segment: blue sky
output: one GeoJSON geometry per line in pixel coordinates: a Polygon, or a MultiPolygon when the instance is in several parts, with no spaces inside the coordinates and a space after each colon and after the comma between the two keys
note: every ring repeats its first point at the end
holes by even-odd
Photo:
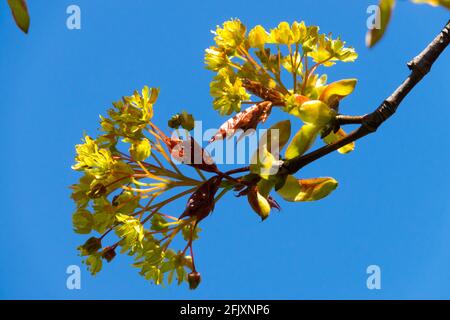
{"type": "Polygon", "coordinates": [[[86,238],[72,232],[71,215],[74,208],[68,186],[77,180],[78,174],[71,170],[75,144],[79,143],[83,130],[95,136],[98,117],[117,99],[147,84],[162,88],[154,120],[163,127],[172,114],[186,108],[210,127],[218,126],[223,120],[212,108],[208,88],[212,74],[203,68],[203,50],[212,44],[211,28],[232,17],[238,17],[250,27],[260,23],[270,29],[281,21],[305,20],[309,24],[319,25],[323,31],[339,35],[358,51],[360,58],[354,64],[341,64],[329,70],[329,80],[354,77],[359,79],[357,90],[340,108],[347,114],[361,114],[371,111],[408,75],[405,63],[423,49],[447,21],[449,11],[400,1],[385,39],[373,50],[365,49],[366,7],[376,1],[267,1],[176,1],[61,0],[57,1],[30,1],[31,23],[30,35],[24,36],[13,24],[4,0],[0,2],[0,78],[2,155],[0,159],[2,218],[0,237],[0,298],[63,299],[337,299],[450,298],[450,171],[450,151],[447,147],[450,92],[450,51],[445,52],[424,81],[407,97],[396,115],[375,134],[358,142],[356,151],[346,156],[334,154],[304,169],[301,176],[334,176],[340,183],[339,188],[328,198],[316,203],[282,203],[283,210],[262,223],[242,199],[228,195],[223,206],[218,206],[212,216],[202,222],[203,231],[196,247],[196,262],[204,280],[195,292],[183,286],[163,288],[150,285],[130,265],[130,258],[119,256],[94,278],[82,269],[82,290],[66,290],[66,267],[81,262],[75,249],[86,238]],[[66,7],[72,4],[80,5],[82,13],[82,30],[69,31],[66,27],[66,7]],[[380,265],[382,290],[367,290],[366,267],[373,264],[380,265]]]}

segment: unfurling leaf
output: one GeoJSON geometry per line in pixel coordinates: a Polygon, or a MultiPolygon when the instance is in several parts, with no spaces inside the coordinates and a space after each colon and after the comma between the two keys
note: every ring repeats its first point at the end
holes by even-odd
{"type": "Polygon", "coordinates": [[[260,138],[258,147],[251,159],[250,172],[257,174],[264,179],[269,179],[277,173],[281,164],[279,155],[281,150],[289,140],[291,133],[291,125],[289,120],[281,121],[275,124],[266,131],[260,138]]]}
{"type": "Polygon", "coordinates": [[[186,206],[185,210],[179,218],[180,219],[187,217],[196,217],[196,224],[209,215],[210,212],[214,210],[214,198],[216,193],[220,186],[223,177],[218,176],[214,176],[199,186],[194,192],[189,199],[186,206]]]}
{"type": "Polygon", "coordinates": [[[319,100],[312,100],[303,103],[298,109],[298,113],[303,122],[310,124],[316,125],[321,127],[326,125],[330,123],[336,116],[336,112],[330,108],[327,104],[319,100]]]}
{"type": "MultiPolygon", "coordinates": [[[[327,136],[323,138],[323,141],[328,144],[331,144],[336,142],[346,137],[347,135],[343,129],[339,129],[336,133],[332,132],[330,132],[327,136]]],[[[344,154],[348,153],[354,150],[355,148],[355,142],[352,142],[342,147],[337,150],[339,153],[344,154]]]]}
{"type": "Polygon", "coordinates": [[[214,141],[233,136],[238,129],[245,131],[251,129],[255,129],[259,123],[264,123],[267,119],[270,114],[272,107],[272,102],[266,101],[251,106],[241,112],[240,112],[220,126],[218,132],[210,139],[210,143],[214,141]]]}
{"type": "Polygon", "coordinates": [[[264,196],[259,193],[257,188],[255,187],[249,191],[247,195],[248,201],[253,210],[260,216],[263,221],[269,216],[271,208],[271,206],[269,202],[264,196]]]}
{"type": "Polygon", "coordinates": [[[336,189],[338,183],[335,179],[328,177],[323,178],[303,179],[298,180],[293,176],[289,175],[287,178],[285,183],[282,188],[277,191],[282,198],[288,201],[294,202],[307,201],[314,201],[319,200],[329,195],[332,191],[336,189]]]}
{"type": "Polygon", "coordinates": [[[353,92],[357,82],[357,79],[344,79],[339,81],[334,82],[326,86],[319,99],[328,105],[333,108],[337,105],[338,102],[353,92]]]}
{"type": "Polygon", "coordinates": [[[390,21],[393,9],[395,5],[395,0],[380,0],[379,4],[380,12],[380,17],[376,17],[380,19],[380,23],[379,28],[375,27],[367,32],[366,37],[366,45],[369,47],[373,47],[383,36],[387,28],[390,21]]]}
{"type": "Polygon", "coordinates": [[[275,151],[280,151],[286,145],[289,140],[291,133],[291,125],[290,120],[285,120],[277,123],[273,125],[261,136],[259,144],[259,148],[265,148],[269,151],[273,153],[275,151]]]}
{"type": "Polygon", "coordinates": [[[296,134],[289,145],[286,150],[285,157],[288,160],[293,158],[299,156],[303,155],[314,143],[319,133],[321,128],[315,125],[311,124],[304,124],[301,128],[296,134]]]}
{"type": "Polygon", "coordinates": [[[30,19],[26,2],[25,0],[8,0],[8,3],[15,21],[17,25],[24,33],[28,33],[30,23],[30,19]]]}

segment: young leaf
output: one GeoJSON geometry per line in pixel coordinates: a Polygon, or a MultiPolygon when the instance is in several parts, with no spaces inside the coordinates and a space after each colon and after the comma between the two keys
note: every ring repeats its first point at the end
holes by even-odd
{"type": "Polygon", "coordinates": [[[15,21],[17,25],[24,33],[28,33],[30,23],[30,19],[26,2],[25,0],[8,0],[8,3],[15,21]]]}
{"type": "Polygon", "coordinates": [[[298,113],[303,122],[310,124],[316,125],[321,127],[327,125],[330,121],[334,119],[337,113],[332,109],[325,103],[319,100],[312,100],[304,103],[298,109],[298,113]]]}
{"type": "Polygon", "coordinates": [[[278,145],[278,151],[282,149],[286,144],[289,140],[291,133],[291,125],[290,120],[285,120],[277,123],[272,126],[261,136],[259,148],[265,147],[269,152],[272,148],[272,145],[278,145]]]}
{"type": "Polygon", "coordinates": [[[280,163],[279,156],[280,151],[286,144],[289,140],[291,133],[291,125],[289,119],[284,121],[281,121],[275,124],[266,131],[264,135],[261,136],[259,143],[258,148],[252,157],[250,168],[251,172],[258,174],[262,179],[268,179],[278,171],[280,163]]]}
{"type": "Polygon", "coordinates": [[[293,176],[289,175],[287,178],[285,183],[282,188],[277,191],[281,197],[287,201],[293,202],[310,201],[314,201],[319,200],[329,195],[332,191],[336,189],[338,182],[334,179],[329,177],[308,179],[302,179],[298,180],[293,176]]]}
{"type": "Polygon", "coordinates": [[[392,11],[395,5],[395,0],[380,0],[379,6],[380,10],[380,28],[374,28],[368,31],[366,35],[366,45],[370,48],[374,46],[383,36],[391,19],[392,11]]]}
{"type": "MultiPolygon", "coordinates": [[[[336,133],[332,132],[324,138],[323,139],[324,143],[330,144],[334,143],[346,137],[347,135],[343,129],[339,129],[336,133]]],[[[354,150],[355,146],[355,142],[352,142],[342,147],[337,150],[339,153],[344,154],[348,153],[354,150]]]]}
{"type": "Polygon", "coordinates": [[[319,99],[325,103],[330,106],[334,105],[345,97],[349,95],[353,92],[357,82],[357,79],[344,79],[339,81],[329,84],[324,90],[321,94],[319,99]]]}
{"type": "Polygon", "coordinates": [[[270,213],[271,207],[268,201],[264,196],[259,193],[256,187],[251,189],[249,193],[248,194],[247,193],[248,201],[253,210],[260,216],[263,221],[268,217],[270,213]]]}
{"type": "Polygon", "coordinates": [[[288,160],[298,156],[302,155],[313,145],[316,138],[321,128],[312,124],[304,124],[301,128],[296,134],[291,142],[287,148],[285,155],[285,158],[288,160]]]}

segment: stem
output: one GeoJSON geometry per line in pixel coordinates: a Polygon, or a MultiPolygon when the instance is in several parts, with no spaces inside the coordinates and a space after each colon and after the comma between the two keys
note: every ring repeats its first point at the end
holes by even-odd
{"type": "Polygon", "coordinates": [[[450,43],[450,19],[444,28],[428,46],[417,56],[407,64],[411,72],[407,78],[389,97],[385,99],[377,109],[371,113],[364,116],[360,127],[344,138],[334,143],[318,149],[305,155],[296,157],[285,162],[281,168],[282,173],[291,174],[295,173],[305,166],[314,161],[348,144],[376,131],[384,122],[394,114],[403,100],[411,91],[430,71],[433,64],[450,43]]]}
{"type": "Polygon", "coordinates": [[[364,120],[364,116],[354,116],[342,115],[338,115],[337,117],[336,115],[336,120],[339,125],[356,124],[362,124],[364,120]]]}

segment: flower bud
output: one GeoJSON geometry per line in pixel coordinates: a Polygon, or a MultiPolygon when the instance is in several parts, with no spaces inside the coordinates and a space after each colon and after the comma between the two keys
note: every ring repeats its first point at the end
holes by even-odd
{"type": "Polygon", "coordinates": [[[151,146],[150,142],[147,138],[143,138],[142,140],[134,142],[131,146],[129,150],[130,154],[134,160],[141,161],[143,161],[149,157],[151,153],[151,146]]]}
{"type": "Polygon", "coordinates": [[[266,31],[261,25],[258,25],[255,27],[249,32],[248,39],[250,47],[254,48],[258,48],[262,49],[267,41],[268,37],[268,35],[266,31]]]}
{"type": "Polygon", "coordinates": [[[172,118],[168,121],[168,125],[170,128],[177,129],[181,126],[183,128],[189,131],[190,131],[194,128],[195,122],[193,117],[192,114],[188,114],[188,113],[184,111],[180,114],[173,115],[172,118]]]}
{"type": "Polygon", "coordinates": [[[193,271],[192,272],[188,274],[188,278],[189,288],[192,290],[197,288],[201,281],[201,276],[199,272],[193,271]]]}
{"type": "Polygon", "coordinates": [[[88,193],[88,197],[92,199],[99,198],[105,195],[107,191],[107,188],[101,183],[96,183],[88,193]]]}
{"type": "Polygon", "coordinates": [[[102,258],[106,260],[109,263],[116,255],[115,248],[114,246],[110,246],[105,248],[104,249],[102,252],[102,258]]]}
{"type": "Polygon", "coordinates": [[[101,239],[95,237],[91,237],[81,246],[79,248],[80,252],[81,250],[81,255],[90,255],[95,253],[102,247],[101,243],[101,239]]]}
{"type": "Polygon", "coordinates": [[[178,129],[181,125],[181,119],[180,114],[174,114],[168,121],[168,126],[173,129],[178,129]]]}

